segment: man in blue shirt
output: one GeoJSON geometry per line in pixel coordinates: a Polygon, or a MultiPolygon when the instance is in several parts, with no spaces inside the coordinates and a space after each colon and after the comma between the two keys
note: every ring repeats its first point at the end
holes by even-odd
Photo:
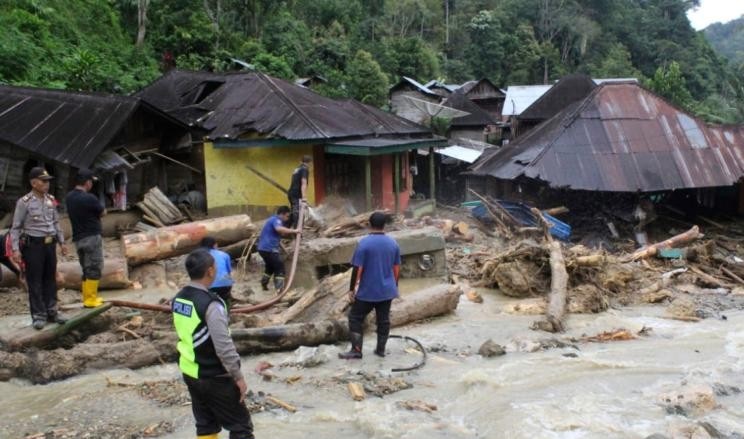
{"type": "Polygon", "coordinates": [[[355,250],[351,263],[353,267],[352,272],[349,296],[352,303],[348,318],[349,324],[351,348],[349,352],[338,354],[341,359],[362,359],[363,323],[367,315],[374,309],[377,323],[377,345],[374,353],[381,357],[385,357],[385,346],[390,332],[390,311],[392,300],[398,296],[398,281],[401,261],[399,246],[395,240],[384,234],[384,227],[388,216],[381,212],[375,212],[369,217],[370,231],[369,235],[361,239],[355,250]]]}
{"type": "Polygon", "coordinates": [[[286,206],[282,206],[277,209],[276,214],[266,220],[261,232],[258,243],[258,251],[265,264],[265,270],[261,280],[261,285],[264,291],[267,291],[269,282],[273,275],[275,288],[278,293],[282,291],[284,287],[284,282],[285,270],[284,263],[279,253],[279,245],[282,237],[296,235],[302,232],[298,229],[291,229],[283,226],[290,218],[291,209],[286,206]]]}
{"type": "Polygon", "coordinates": [[[209,251],[215,262],[216,272],[215,278],[208,291],[216,293],[225,303],[229,309],[232,300],[231,291],[233,284],[233,280],[231,276],[232,267],[231,266],[231,256],[225,252],[218,249],[216,241],[213,237],[209,237],[202,238],[201,246],[209,251]]]}

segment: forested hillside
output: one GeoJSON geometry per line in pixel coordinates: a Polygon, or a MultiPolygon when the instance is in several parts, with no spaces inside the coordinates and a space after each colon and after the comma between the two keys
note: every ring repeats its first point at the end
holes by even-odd
{"type": "Polygon", "coordinates": [[[717,51],[726,57],[736,66],[740,68],[744,65],[744,16],[726,23],[716,23],[709,26],[704,31],[706,37],[717,51]]]}
{"type": "Polygon", "coordinates": [[[543,83],[577,71],[600,77],[641,77],[653,88],[712,121],[730,122],[743,120],[744,92],[735,72],[711,47],[702,34],[692,30],[685,12],[697,3],[693,0],[173,0],[3,0],[0,5],[0,82],[95,90],[131,92],[156,77],[164,69],[174,66],[191,69],[231,70],[239,67],[230,59],[238,59],[268,73],[286,78],[320,75],[329,80],[320,91],[331,96],[351,96],[376,105],[384,105],[388,86],[404,75],[423,81],[438,78],[453,83],[484,76],[501,85],[543,83]]]}

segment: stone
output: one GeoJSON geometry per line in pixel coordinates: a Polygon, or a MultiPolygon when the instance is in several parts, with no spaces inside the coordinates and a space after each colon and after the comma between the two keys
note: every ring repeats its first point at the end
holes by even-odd
{"type": "Polygon", "coordinates": [[[705,384],[685,384],[679,389],[664,393],[659,398],[660,402],[666,409],[668,413],[673,414],[689,415],[698,416],[714,409],[718,406],[713,388],[705,384]]]}
{"type": "Polygon", "coordinates": [[[482,357],[488,358],[496,356],[501,356],[506,354],[505,349],[501,346],[497,344],[490,339],[481,345],[478,352],[482,357]]]}
{"type": "Polygon", "coordinates": [[[290,366],[306,368],[316,367],[330,361],[335,355],[336,349],[330,346],[321,346],[315,347],[301,346],[295,350],[293,354],[282,362],[280,366],[290,366]]]}

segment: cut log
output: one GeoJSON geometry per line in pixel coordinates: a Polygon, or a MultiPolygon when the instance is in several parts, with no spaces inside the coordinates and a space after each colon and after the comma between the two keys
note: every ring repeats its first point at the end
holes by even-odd
{"type": "Polygon", "coordinates": [[[353,400],[357,401],[361,401],[365,399],[366,395],[363,387],[360,383],[356,382],[349,382],[347,385],[350,394],[353,400]]]}
{"type": "Polygon", "coordinates": [[[549,215],[554,216],[567,213],[570,212],[568,208],[564,206],[560,206],[558,207],[550,208],[543,211],[545,213],[549,215]]]}
{"type": "Polygon", "coordinates": [[[187,253],[196,248],[204,237],[209,236],[214,237],[219,245],[231,244],[251,237],[255,232],[255,227],[247,215],[237,215],[188,223],[162,228],[150,232],[130,234],[123,236],[122,241],[123,250],[128,263],[133,266],[148,262],[169,258],[187,253]]]}
{"type": "MultiPolygon", "coordinates": [[[[133,210],[127,211],[113,211],[108,213],[101,218],[102,234],[103,237],[118,237],[122,232],[134,229],[136,224],[140,221],[142,217],[141,213],[133,210]]],[[[60,226],[65,237],[70,237],[72,234],[72,230],[69,217],[64,216],[60,218],[60,226]]]]}
{"type": "Polygon", "coordinates": [[[469,226],[467,223],[463,222],[459,222],[455,224],[454,224],[452,228],[453,231],[458,234],[465,236],[469,234],[469,226]]]}
{"type": "MultiPolygon", "coordinates": [[[[99,287],[101,289],[128,289],[131,283],[128,276],[128,268],[126,262],[122,259],[106,259],[104,262],[104,267],[99,287]]],[[[82,270],[78,261],[74,261],[59,263],[57,266],[57,274],[58,288],[64,288],[78,290],[81,288],[82,280],[82,270]]],[[[0,287],[13,287],[17,286],[17,279],[15,275],[4,267],[2,267],[2,279],[0,282],[0,287]]]]}
{"type": "Polygon", "coordinates": [[[563,319],[565,315],[567,302],[567,294],[568,274],[566,270],[560,243],[556,241],[551,241],[548,245],[550,256],[551,278],[551,284],[546,315],[546,321],[542,322],[536,322],[535,326],[540,329],[550,332],[564,332],[563,319]]]}
{"type": "Polygon", "coordinates": [[[144,196],[142,202],[137,203],[137,207],[145,213],[145,218],[157,226],[170,225],[183,221],[184,218],[180,210],[165,196],[157,186],[150,189],[144,196]]]}
{"type": "MultiPolygon", "coordinates": [[[[99,289],[124,289],[129,288],[131,283],[128,274],[128,267],[126,261],[122,259],[107,258],[104,262],[102,277],[100,280],[99,289]]],[[[58,288],[80,289],[82,284],[82,271],[79,262],[67,262],[58,264],[57,269],[59,275],[58,280],[58,288]]]]}
{"type": "Polygon", "coordinates": [[[88,309],[84,309],[73,316],[69,316],[67,322],[61,325],[57,324],[48,324],[41,330],[36,330],[30,326],[14,331],[0,334],[0,341],[7,351],[12,351],[21,350],[30,347],[42,347],[47,345],[58,338],[68,333],[73,329],[97,316],[111,308],[112,304],[107,303],[96,308],[88,309]]]}
{"type": "Polygon", "coordinates": [[[630,255],[629,260],[634,261],[653,256],[661,249],[666,248],[675,248],[684,246],[703,236],[699,231],[699,227],[695,225],[687,231],[681,234],[672,237],[662,242],[653,244],[642,248],[630,255]]]}
{"type": "MultiPolygon", "coordinates": [[[[333,319],[341,317],[336,309],[336,304],[346,299],[350,282],[351,270],[347,270],[345,273],[341,273],[325,278],[318,287],[305,293],[291,306],[286,310],[272,318],[272,324],[279,325],[289,323],[311,322],[321,319],[333,319]]],[[[348,302],[341,312],[348,307],[348,302]]]]}

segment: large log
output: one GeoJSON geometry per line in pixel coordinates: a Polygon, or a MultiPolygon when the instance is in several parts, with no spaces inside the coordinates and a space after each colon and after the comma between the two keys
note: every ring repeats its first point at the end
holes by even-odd
{"type": "MultiPolygon", "coordinates": [[[[102,236],[107,237],[118,237],[124,231],[129,230],[133,230],[135,225],[140,221],[142,217],[141,213],[133,210],[127,211],[115,211],[108,213],[101,218],[102,230],[102,236]]],[[[72,231],[70,221],[68,217],[65,216],[60,219],[60,226],[64,234],[64,236],[68,238],[72,236],[72,231]]]]}
{"type": "Polygon", "coordinates": [[[138,265],[144,263],[168,258],[185,254],[196,248],[204,237],[209,236],[214,237],[219,245],[226,245],[250,238],[255,232],[255,228],[248,215],[231,216],[181,224],[162,228],[149,232],[131,234],[123,236],[122,243],[125,257],[130,265],[138,265]]]}
{"type": "Polygon", "coordinates": [[[550,255],[551,279],[551,285],[546,313],[546,321],[536,322],[534,327],[550,332],[564,332],[563,319],[566,313],[567,297],[568,274],[565,267],[565,263],[560,244],[558,241],[550,241],[548,244],[550,255]]]}
{"type": "Polygon", "coordinates": [[[697,225],[696,225],[682,234],[676,235],[664,241],[647,246],[640,249],[630,255],[629,260],[634,261],[656,255],[659,250],[669,248],[675,248],[683,246],[701,237],[702,236],[697,225]]]}
{"type": "Polygon", "coordinates": [[[96,308],[88,309],[84,309],[76,314],[68,317],[67,323],[61,324],[48,324],[41,330],[37,330],[29,326],[13,331],[7,332],[0,334],[0,342],[6,350],[11,351],[19,350],[31,347],[41,347],[68,333],[73,329],[111,308],[112,304],[107,303],[96,308]]]}
{"type": "MultiPolygon", "coordinates": [[[[125,289],[130,287],[130,281],[128,275],[128,267],[126,263],[123,259],[106,259],[104,262],[104,267],[99,287],[101,289],[125,289]]],[[[57,272],[58,288],[76,289],[79,290],[82,283],[82,270],[78,261],[74,261],[58,263],[57,268],[57,272]]],[[[0,281],[0,287],[13,287],[17,286],[17,279],[15,275],[4,267],[2,267],[2,281],[0,281]]]]}

